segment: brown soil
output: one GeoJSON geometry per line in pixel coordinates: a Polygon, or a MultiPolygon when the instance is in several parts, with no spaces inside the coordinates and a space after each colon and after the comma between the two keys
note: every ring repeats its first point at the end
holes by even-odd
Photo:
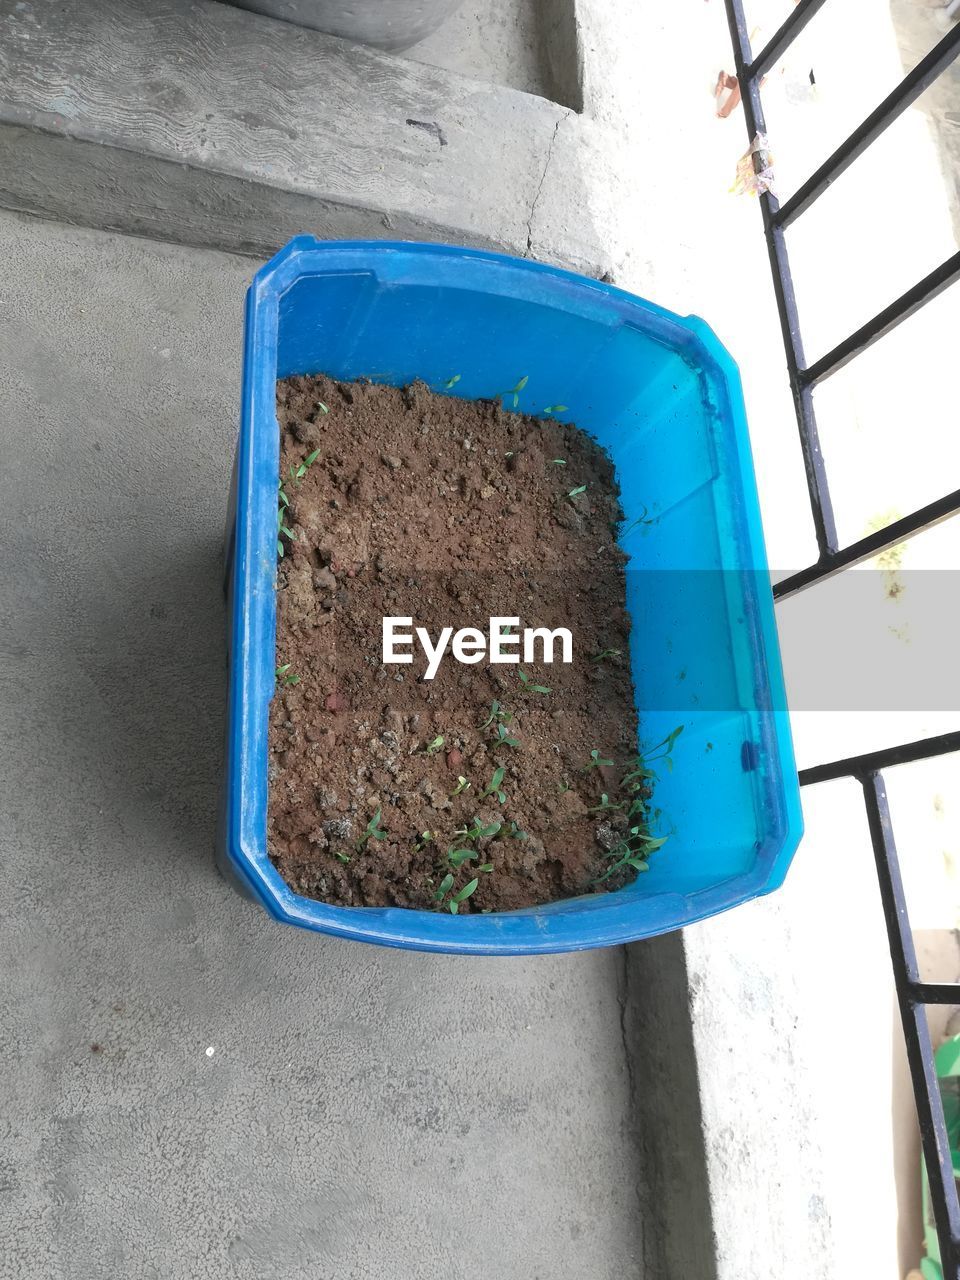
{"type": "Polygon", "coordinates": [[[637,727],[629,665],[622,554],[614,541],[620,514],[612,463],[598,446],[576,427],[504,412],[499,404],[437,396],[419,384],[402,390],[364,383],[338,384],[319,376],[287,378],[276,388],[286,511],[277,593],[277,666],[285,669],[271,707],[268,840],[271,857],[288,883],[301,894],[342,905],[390,905],[434,909],[451,848],[478,852],[455,871],[454,893],[478,877],[478,886],[461,911],[503,911],[618,887],[631,871],[596,884],[626,824],[622,811],[590,813],[605,791],[615,802],[626,761],[636,755],[637,727]],[[414,640],[412,665],[383,665],[380,631],[384,615],[409,616],[435,640],[442,626],[476,627],[486,634],[490,616],[520,616],[522,627],[567,627],[573,634],[573,664],[520,663],[520,670],[550,693],[528,691],[513,665],[461,665],[448,651],[433,682],[423,680],[427,660],[414,640]],[[497,720],[482,728],[495,700],[513,716],[503,727],[519,746],[496,743],[497,720]],[[455,833],[476,819],[501,831],[471,843],[455,833]],[[500,766],[505,802],[481,794],[500,766]],[[382,835],[358,844],[379,809],[382,835]],[[298,482],[296,468],[316,450],[320,452],[298,482]],[[593,750],[615,764],[588,768],[593,750]],[[453,796],[461,776],[472,786],[453,796]],[[442,734],[442,748],[426,750],[442,734]]]}

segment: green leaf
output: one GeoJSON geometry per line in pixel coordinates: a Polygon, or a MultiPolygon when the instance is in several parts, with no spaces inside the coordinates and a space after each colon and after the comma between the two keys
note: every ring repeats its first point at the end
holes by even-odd
{"type": "Polygon", "coordinates": [[[527,384],[529,379],[529,375],[524,375],[518,382],[514,390],[518,392],[523,390],[527,384]]]}
{"type": "Polygon", "coordinates": [[[447,873],[442,880],[434,896],[437,901],[441,900],[454,884],[455,876],[451,873],[447,873]]]}
{"type": "Polygon", "coordinates": [[[573,497],[585,492],[587,488],[586,484],[574,488],[569,491],[567,497],[573,497]]]}
{"type": "Polygon", "coordinates": [[[301,679],[300,675],[294,674],[295,675],[288,676],[285,681],[285,684],[290,685],[295,685],[299,683],[301,679]]]}
{"type": "Polygon", "coordinates": [[[279,677],[283,675],[287,670],[289,670],[292,664],[290,663],[286,663],[276,668],[276,675],[279,677]]]}
{"type": "MultiPolygon", "coordinates": [[[[562,458],[556,458],[551,460],[554,465],[563,466],[567,466],[567,461],[562,458]]],[[[549,412],[549,410],[546,411],[549,412]]]]}
{"type": "Polygon", "coordinates": [[[318,404],[318,408],[325,414],[329,414],[329,408],[324,402],[320,401],[318,404]]]}
{"type": "Polygon", "coordinates": [[[488,863],[478,867],[477,870],[480,873],[488,873],[493,871],[493,864],[488,863]]]}
{"type": "Polygon", "coordinates": [[[350,856],[339,852],[336,852],[334,856],[343,863],[349,863],[351,860],[350,856]]]}
{"type": "Polygon", "coordinates": [[[469,849],[456,849],[448,851],[447,857],[450,864],[458,869],[464,862],[479,856],[475,850],[469,849]]]}
{"type": "Polygon", "coordinates": [[[303,465],[305,469],[313,465],[313,464],[320,455],[321,449],[319,448],[311,452],[304,460],[303,465]]]}
{"type": "Polygon", "coordinates": [[[455,898],[448,903],[449,910],[451,914],[456,915],[459,913],[459,901],[455,898]]]}
{"type": "Polygon", "coordinates": [[[459,382],[461,378],[460,374],[454,375],[443,384],[445,389],[450,389],[459,382]]]}
{"type": "Polygon", "coordinates": [[[568,407],[562,404],[547,406],[543,412],[550,414],[562,412],[566,411],[568,407]]]}
{"type": "Polygon", "coordinates": [[[280,533],[292,541],[295,541],[295,535],[285,524],[281,523],[280,528],[280,533]]]}
{"type": "Polygon", "coordinates": [[[479,878],[474,878],[456,894],[454,896],[454,902],[461,903],[473,894],[478,886],[479,882],[479,878]]]}
{"type": "Polygon", "coordinates": [[[277,543],[277,547],[279,559],[284,557],[284,548],[282,542],[278,539],[277,543]]]}

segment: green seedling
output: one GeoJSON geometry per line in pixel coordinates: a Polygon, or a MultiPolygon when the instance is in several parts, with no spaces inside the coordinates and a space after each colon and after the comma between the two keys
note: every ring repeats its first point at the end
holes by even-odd
{"type": "Polygon", "coordinates": [[[434,837],[433,832],[426,830],[417,835],[414,839],[418,849],[422,849],[429,843],[433,841],[434,837]]]}
{"type": "Polygon", "coordinates": [[[541,694],[548,694],[552,692],[551,686],[549,687],[533,683],[528,675],[522,670],[518,670],[518,676],[526,691],[541,694]]]}
{"type": "Polygon", "coordinates": [[[351,859],[350,856],[345,854],[341,852],[337,852],[333,855],[342,863],[350,863],[351,859]]]}
{"type": "Polygon", "coordinates": [[[650,749],[641,752],[631,763],[631,767],[625,775],[622,781],[624,785],[628,785],[630,790],[637,790],[636,786],[630,785],[636,783],[641,784],[656,776],[655,771],[648,766],[662,760],[666,765],[669,772],[673,770],[672,749],[685,726],[681,725],[676,728],[663,740],[650,749]]]}
{"type": "Polygon", "coordinates": [[[450,798],[456,797],[470,789],[472,784],[464,777],[458,775],[457,785],[453,792],[450,793],[450,798]]]}
{"type": "Polygon", "coordinates": [[[611,649],[604,649],[591,657],[590,662],[600,662],[612,658],[622,656],[622,651],[618,649],[609,648],[611,649]]]}
{"type": "Polygon", "coordinates": [[[655,517],[649,517],[647,513],[648,509],[644,506],[643,514],[630,523],[631,524],[619,532],[621,538],[625,536],[638,526],[650,526],[654,524],[656,519],[655,517]]]}
{"type": "Polygon", "coordinates": [[[473,894],[478,886],[479,882],[479,878],[474,878],[457,893],[452,896],[448,904],[449,912],[454,915],[458,914],[460,905],[473,894]]]}
{"type": "Polygon", "coordinates": [[[446,894],[453,886],[456,879],[452,873],[447,873],[443,878],[434,894],[435,901],[441,901],[446,894]]]}
{"type": "Polygon", "coordinates": [[[426,755],[436,755],[443,747],[445,740],[444,735],[437,735],[425,748],[426,755]]]}
{"type": "Polygon", "coordinates": [[[380,840],[386,837],[387,832],[378,826],[382,816],[382,810],[378,807],[373,817],[368,824],[363,834],[357,842],[356,846],[357,852],[361,852],[364,848],[370,839],[380,840]]]}
{"type": "Polygon", "coordinates": [[[478,726],[481,729],[485,729],[495,722],[507,724],[513,719],[513,713],[505,709],[500,702],[494,700],[491,705],[490,713],[485,721],[478,726]]]}
{"type": "Polygon", "coordinates": [[[444,389],[450,389],[458,383],[461,378],[461,374],[455,374],[443,384],[444,389]]]}
{"type": "Polygon", "coordinates": [[[293,686],[300,682],[301,677],[297,674],[290,672],[291,663],[286,663],[276,668],[276,678],[283,686],[293,686]]]}
{"type": "Polygon", "coordinates": [[[291,542],[296,541],[296,536],[285,523],[286,514],[288,503],[281,487],[279,491],[281,495],[278,511],[278,536],[277,543],[278,557],[283,558],[284,554],[283,537],[288,538],[291,542]]]}
{"type": "Polygon", "coordinates": [[[655,838],[644,832],[643,828],[638,825],[630,828],[628,836],[612,849],[606,856],[614,860],[595,883],[601,883],[608,879],[625,867],[630,867],[638,872],[648,871],[648,856],[665,843],[667,837],[655,838]]]}
{"type": "Polygon", "coordinates": [[[482,824],[478,818],[474,816],[472,826],[458,829],[454,834],[458,837],[462,837],[465,842],[475,844],[478,840],[495,836],[501,831],[502,825],[499,821],[486,825],[482,824]]]}
{"type": "Polygon", "coordinates": [[[322,413],[327,414],[329,413],[329,408],[323,401],[318,401],[317,406],[322,413]]]}
{"type": "Polygon", "coordinates": [[[567,461],[562,458],[556,458],[551,460],[553,465],[562,466],[567,466],[567,461]]]}
{"type": "Polygon", "coordinates": [[[508,735],[507,731],[503,724],[498,724],[496,730],[496,738],[495,745],[504,745],[519,748],[520,745],[519,740],[508,735]]]}
{"type": "Polygon", "coordinates": [[[447,851],[447,859],[450,865],[455,868],[459,868],[465,862],[469,860],[479,858],[479,853],[475,849],[465,848],[452,848],[447,851]]]}
{"type": "Polygon", "coordinates": [[[587,488],[586,483],[570,490],[567,495],[570,499],[585,492],[587,488]]]}
{"type": "Polygon", "coordinates": [[[567,411],[568,406],[561,404],[544,407],[543,414],[553,414],[567,411]]]}
{"type": "Polygon", "coordinates": [[[528,833],[519,828],[519,827],[515,821],[511,821],[509,830],[507,832],[508,837],[517,839],[521,841],[528,839],[528,833]]]}
{"type": "Polygon", "coordinates": [[[583,767],[583,771],[589,771],[590,769],[614,765],[614,760],[600,757],[599,749],[593,749],[590,753],[590,761],[583,767]]]}
{"type": "Polygon", "coordinates": [[[524,375],[513,388],[501,394],[501,400],[505,402],[507,398],[512,396],[513,407],[516,408],[519,402],[519,393],[524,389],[528,382],[529,375],[524,375]]]}
{"type": "Polygon", "coordinates": [[[289,469],[290,477],[298,484],[306,474],[308,470],[314,463],[319,456],[321,450],[318,448],[310,453],[306,458],[294,468],[292,463],[289,469]]]}
{"type": "Polygon", "coordinates": [[[487,786],[480,794],[479,798],[481,801],[488,796],[492,795],[496,797],[501,805],[505,804],[506,800],[506,795],[500,788],[505,775],[505,769],[499,766],[494,772],[490,782],[487,786]]]}
{"type": "Polygon", "coordinates": [[[558,790],[562,794],[570,790],[570,783],[564,779],[560,784],[558,790]]]}
{"type": "Polygon", "coordinates": [[[627,802],[611,803],[607,793],[602,793],[601,801],[598,805],[588,808],[587,812],[594,812],[617,811],[622,810],[627,802]]]}

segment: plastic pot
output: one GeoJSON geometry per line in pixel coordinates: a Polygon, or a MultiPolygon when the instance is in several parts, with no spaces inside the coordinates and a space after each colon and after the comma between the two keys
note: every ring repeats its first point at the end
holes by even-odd
{"type": "Polygon", "coordinates": [[[257,273],[247,296],[241,424],[228,529],[229,681],[226,771],[218,856],[221,867],[278,920],[350,938],[407,948],[486,954],[552,952],[617,944],[672,930],[770,891],[781,884],[802,831],[799,795],[743,400],[736,365],[709,328],[605,284],[542,265],[486,252],[428,244],[320,241],[299,236],[257,273]],[[652,744],[683,723],[673,771],[662,773],[654,796],[670,838],[636,882],[620,890],[509,913],[450,916],[438,912],[333,906],[296,895],[275,871],[266,849],[268,708],[274,694],[276,533],[279,431],[275,413],[276,378],[318,372],[347,380],[365,377],[401,386],[418,377],[436,390],[459,372],[453,395],[488,398],[515,384],[520,366],[527,377],[519,410],[536,415],[547,405],[570,405],[569,417],[606,446],[616,466],[626,520],[620,542],[628,556],[627,601],[632,623],[630,656],[644,741],[652,744]]]}

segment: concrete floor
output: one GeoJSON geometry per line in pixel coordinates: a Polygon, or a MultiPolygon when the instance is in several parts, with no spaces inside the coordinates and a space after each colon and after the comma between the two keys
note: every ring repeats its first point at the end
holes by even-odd
{"type": "Polygon", "coordinates": [[[617,1280],[644,1275],[654,1213],[632,1112],[631,1083],[653,1074],[624,1054],[622,950],[531,960],[463,960],[359,947],[277,926],[218,879],[211,858],[223,728],[224,661],[220,547],[238,396],[241,302],[251,260],[0,215],[0,419],[7,425],[0,495],[4,563],[0,714],[3,879],[0,883],[0,1080],[0,1276],[5,1280],[135,1280],[214,1277],[361,1280],[617,1280]]]}

